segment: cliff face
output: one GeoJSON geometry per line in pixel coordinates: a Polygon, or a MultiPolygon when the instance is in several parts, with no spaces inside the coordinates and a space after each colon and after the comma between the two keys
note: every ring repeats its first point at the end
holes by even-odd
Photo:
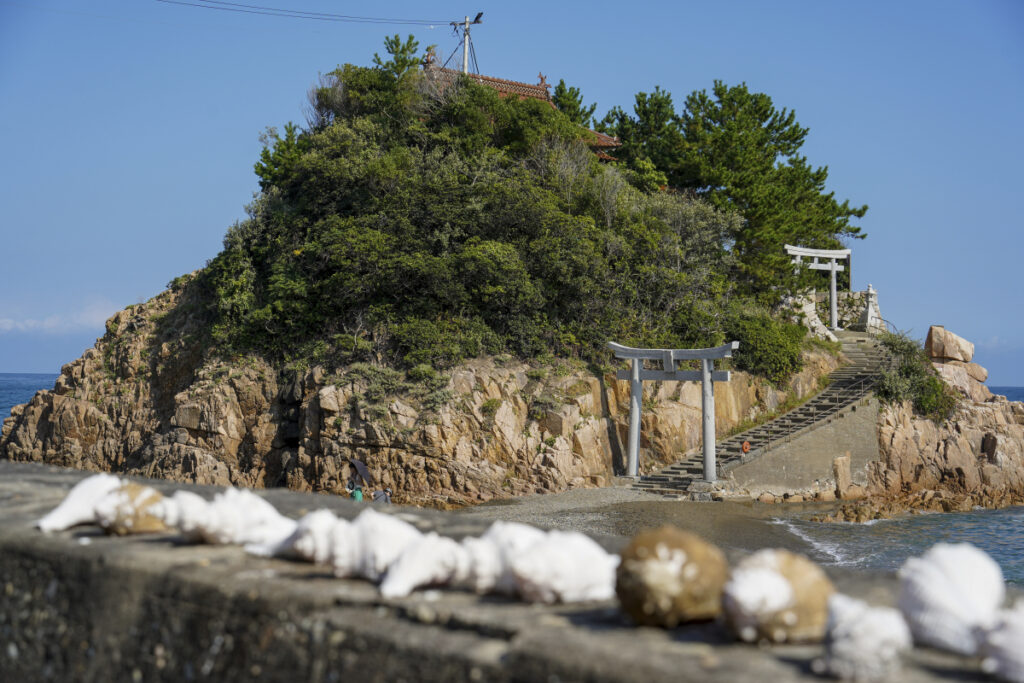
{"type": "Polygon", "coordinates": [[[957,499],[959,507],[975,505],[990,506],[1024,501],[1024,403],[997,399],[986,403],[963,402],[952,417],[940,427],[929,419],[915,418],[907,405],[887,407],[880,416],[879,429],[880,461],[872,464],[869,473],[873,490],[891,497],[909,496],[916,499],[923,492],[942,490],[957,499]]]}
{"type": "MultiPolygon", "coordinates": [[[[345,369],[282,370],[254,357],[219,360],[204,339],[188,289],[180,285],[141,305],[128,308],[108,320],[106,334],[80,358],[64,367],[52,391],[42,391],[3,422],[0,457],[208,484],[271,487],[341,493],[348,478],[350,457],[366,462],[379,487],[392,486],[396,502],[446,506],[479,502],[498,497],[607,484],[619,465],[628,422],[628,384],[563,365],[540,369],[515,361],[478,359],[456,367],[443,387],[428,397],[417,391],[381,389],[372,377],[345,369]]],[[[698,383],[646,383],[641,462],[645,470],[672,461],[700,442],[700,388],[698,383]]],[[[836,368],[836,360],[824,354],[811,354],[805,368],[782,391],[738,372],[730,383],[715,384],[718,433],[779,404],[792,392],[801,397],[817,389],[819,377],[836,368]]]]}

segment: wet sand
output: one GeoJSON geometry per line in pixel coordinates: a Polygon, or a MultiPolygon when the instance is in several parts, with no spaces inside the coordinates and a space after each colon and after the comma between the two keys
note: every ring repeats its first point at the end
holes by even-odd
{"type": "Polygon", "coordinates": [[[766,547],[780,547],[803,553],[811,551],[809,544],[775,521],[791,518],[804,518],[831,508],[835,504],[764,504],[751,501],[696,502],[667,500],[662,497],[618,487],[598,489],[578,489],[556,494],[535,495],[497,501],[455,511],[450,514],[477,520],[499,520],[519,522],[544,527],[578,531],[616,539],[622,542],[644,529],[670,524],[691,531],[720,546],[728,553],[745,553],[766,547]]]}

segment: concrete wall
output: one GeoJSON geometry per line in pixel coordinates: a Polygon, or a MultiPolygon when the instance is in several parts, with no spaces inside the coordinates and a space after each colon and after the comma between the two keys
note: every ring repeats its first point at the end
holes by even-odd
{"type": "Polygon", "coordinates": [[[877,399],[869,397],[848,408],[828,422],[770,450],[761,457],[730,470],[728,477],[737,487],[745,489],[756,495],[764,492],[781,493],[786,491],[821,490],[834,488],[835,482],[832,467],[833,458],[851,452],[851,472],[855,484],[867,485],[867,464],[879,458],[877,427],[879,405],[877,399]]]}

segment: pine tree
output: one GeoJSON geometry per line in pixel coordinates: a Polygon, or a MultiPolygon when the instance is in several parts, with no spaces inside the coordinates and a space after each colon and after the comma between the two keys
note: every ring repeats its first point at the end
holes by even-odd
{"type": "Polygon", "coordinates": [[[732,87],[716,80],[710,96],[705,90],[690,93],[680,120],[685,141],[678,167],[680,185],[696,189],[718,207],[740,211],[745,219],[734,243],[749,285],[760,290],[787,279],[792,269],[782,247],[786,242],[821,248],[840,248],[842,238],[865,237],[849,220],[865,216],[868,206],[851,207],[848,200],[838,203],[833,192],[826,192],[827,167],[813,168],[799,152],[809,131],[795,120],[795,112],[785,109],[777,110],[768,94],[749,92],[745,84],[732,87]]]}
{"type": "Polygon", "coordinates": [[[574,123],[589,128],[592,124],[592,118],[597,105],[594,103],[588,106],[583,105],[583,98],[579,88],[566,86],[564,79],[560,79],[554,91],[552,101],[558,109],[567,115],[574,123]]]}

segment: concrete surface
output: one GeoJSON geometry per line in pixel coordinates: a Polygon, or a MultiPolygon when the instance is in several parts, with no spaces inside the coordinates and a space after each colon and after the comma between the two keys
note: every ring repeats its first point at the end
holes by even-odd
{"type": "MultiPolygon", "coordinates": [[[[567,606],[536,606],[453,591],[426,591],[398,601],[382,600],[371,583],[336,579],[319,566],[246,556],[239,548],[183,545],[173,534],[122,538],[106,537],[90,526],[45,536],[31,527],[34,521],[57,504],[83,473],[0,461],[0,681],[233,681],[237,680],[342,681],[789,681],[812,679],[810,664],[823,650],[818,645],[763,648],[736,644],[718,623],[697,624],[669,631],[631,626],[613,602],[567,606]]],[[[978,676],[977,661],[916,649],[901,681],[970,680],[978,676]]],[[[481,532],[490,520],[479,515],[428,512],[396,508],[389,511],[413,518],[421,527],[456,536],[481,532]]],[[[326,496],[272,490],[264,495],[292,517],[322,506],[352,518],[364,505],[326,496]]],[[[882,604],[893,602],[893,577],[830,572],[840,589],[882,604]]],[[[151,482],[164,491],[186,487],[210,497],[217,489],[151,482]]],[[[600,542],[613,549],[626,541],[622,536],[603,535],[600,542]]]]}
{"type": "Polygon", "coordinates": [[[849,452],[851,456],[851,471],[853,482],[860,485],[867,485],[867,464],[880,459],[877,429],[879,402],[872,396],[862,400],[821,424],[775,447],[771,447],[759,458],[737,466],[729,471],[728,476],[738,487],[748,490],[754,495],[766,492],[797,491],[816,488],[823,489],[834,488],[833,459],[849,452]]]}

